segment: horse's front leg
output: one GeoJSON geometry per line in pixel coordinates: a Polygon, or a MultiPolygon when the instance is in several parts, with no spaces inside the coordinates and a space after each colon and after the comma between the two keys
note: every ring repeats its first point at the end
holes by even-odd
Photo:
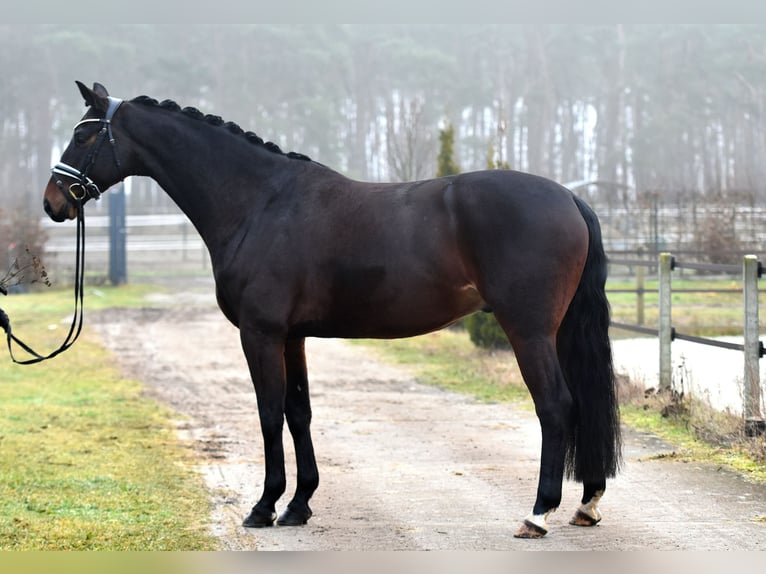
{"type": "Polygon", "coordinates": [[[258,332],[240,328],[241,340],[256,393],[265,454],[265,476],[262,496],[242,523],[246,527],[257,527],[272,526],[276,518],[275,504],[285,491],[286,483],[282,434],[284,421],[285,401],[284,341],[265,336],[258,332]]]}
{"type": "Polygon", "coordinates": [[[297,470],[297,484],[294,497],[277,521],[278,525],[291,526],[305,524],[312,514],[308,502],[318,486],[319,478],[310,431],[311,413],[304,338],[287,340],[285,351],[286,383],[287,383],[285,409],[286,420],[294,442],[297,470]]]}

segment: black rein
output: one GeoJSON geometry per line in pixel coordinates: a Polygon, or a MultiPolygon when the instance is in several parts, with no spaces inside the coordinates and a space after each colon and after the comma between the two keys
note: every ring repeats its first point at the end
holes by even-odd
{"type": "Polygon", "coordinates": [[[53,176],[64,176],[77,180],[67,188],[60,179],[56,179],[56,183],[68,202],[74,205],[77,213],[76,256],[74,291],[74,313],[69,331],[63,343],[55,350],[47,355],[41,355],[13,334],[9,318],[4,311],[0,308],[0,326],[6,331],[9,354],[15,363],[23,365],[34,364],[53,358],[71,347],[79,336],[82,330],[84,311],[85,238],[84,203],[88,198],[98,199],[102,193],[97,184],[87,175],[93,165],[103,144],[108,140],[113,151],[113,156],[118,173],[121,177],[121,166],[116,152],[115,141],[112,133],[111,119],[123,101],[109,96],[109,105],[104,118],[94,118],[83,120],[76,125],[74,129],[83,123],[98,122],[102,124],[97,142],[84,161],[81,170],[60,162],[51,169],[53,176]],[[19,361],[14,355],[12,347],[13,341],[34,358],[19,361]]]}
{"type": "Polygon", "coordinates": [[[81,333],[83,322],[84,279],[85,263],[84,237],[85,233],[84,220],[84,211],[81,205],[77,212],[76,266],[75,271],[74,294],[75,299],[73,319],[67,335],[63,343],[55,350],[47,355],[41,355],[13,334],[9,318],[5,312],[0,309],[0,324],[6,332],[7,344],[10,356],[14,363],[22,365],[35,364],[53,358],[68,349],[77,339],[81,333]],[[18,360],[13,354],[12,342],[14,342],[25,351],[34,357],[26,360],[18,360]]]}

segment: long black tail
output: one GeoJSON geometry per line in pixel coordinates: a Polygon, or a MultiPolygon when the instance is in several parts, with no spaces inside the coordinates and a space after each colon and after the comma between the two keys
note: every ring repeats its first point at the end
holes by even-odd
{"type": "Polygon", "coordinates": [[[558,333],[557,350],[562,370],[575,403],[572,436],[566,458],[566,473],[569,478],[584,482],[593,483],[616,474],[621,464],[621,442],[619,410],[608,330],[610,322],[610,309],[605,292],[607,261],[602,242],[600,225],[597,216],[585,202],[575,196],[575,201],[588,227],[590,237],[587,259],[580,283],[558,333]]]}

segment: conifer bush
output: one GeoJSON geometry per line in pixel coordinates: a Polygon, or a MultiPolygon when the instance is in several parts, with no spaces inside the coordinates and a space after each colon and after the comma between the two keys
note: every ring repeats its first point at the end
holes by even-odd
{"type": "Polygon", "coordinates": [[[491,349],[509,349],[510,345],[505,334],[492,313],[479,312],[466,317],[463,321],[464,326],[468,333],[471,341],[478,347],[491,349]]]}

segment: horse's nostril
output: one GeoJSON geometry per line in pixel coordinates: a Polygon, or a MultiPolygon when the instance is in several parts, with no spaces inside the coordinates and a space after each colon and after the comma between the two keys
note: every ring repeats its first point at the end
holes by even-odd
{"type": "Polygon", "coordinates": [[[54,221],[61,221],[64,220],[55,214],[52,206],[46,198],[43,203],[44,210],[47,215],[54,221]]]}

